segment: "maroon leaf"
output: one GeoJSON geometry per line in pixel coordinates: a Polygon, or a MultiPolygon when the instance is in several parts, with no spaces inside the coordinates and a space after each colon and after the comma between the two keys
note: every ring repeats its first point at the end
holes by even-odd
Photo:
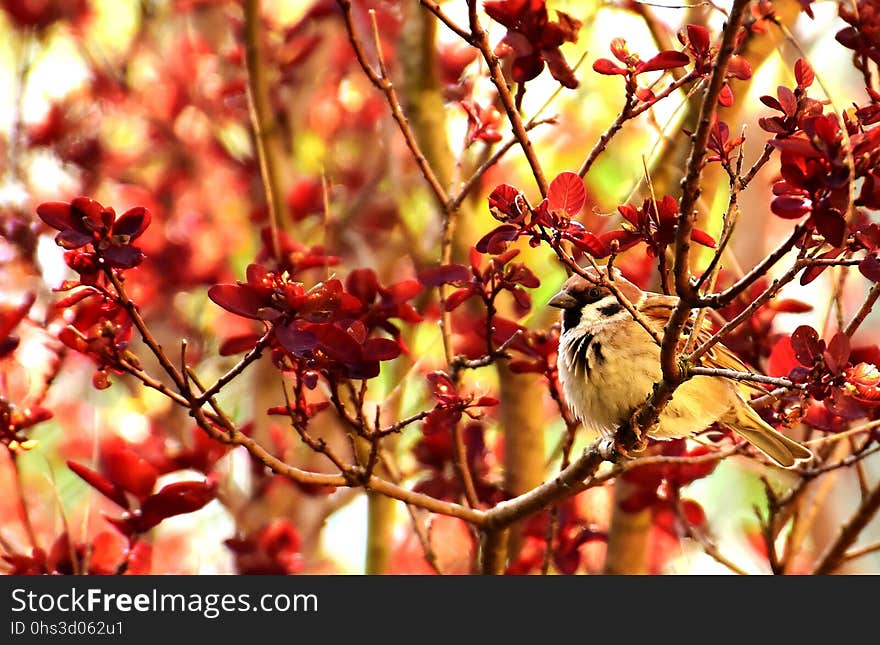
{"type": "Polygon", "coordinates": [[[798,361],[803,365],[809,367],[813,365],[815,357],[821,355],[825,348],[824,343],[820,340],[817,332],[811,327],[803,325],[797,328],[793,333],[791,337],[792,348],[798,361]]]}
{"type": "Polygon", "coordinates": [[[113,267],[126,269],[135,267],[142,262],[144,256],[141,250],[132,246],[125,245],[121,246],[112,246],[104,250],[101,255],[108,264],[113,267]]]}
{"type": "MultiPolygon", "coordinates": [[[[806,268],[799,281],[801,285],[807,285],[821,275],[830,265],[824,264],[817,264],[806,268]]],[[[817,259],[830,259],[835,258],[841,253],[840,249],[833,249],[820,255],[817,259]]]]}
{"type": "Polygon", "coordinates": [[[37,208],[37,213],[41,220],[54,229],[61,231],[72,228],[73,224],[71,218],[71,209],[69,204],[64,202],[48,202],[40,204],[37,208]]]}
{"type": "Polygon", "coordinates": [[[421,283],[430,287],[437,287],[443,284],[451,284],[459,282],[466,282],[470,280],[472,276],[471,271],[468,267],[457,264],[449,264],[423,270],[418,274],[418,278],[421,283]]]}
{"type": "Polygon", "coordinates": [[[549,209],[556,211],[564,211],[569,217],[573,217],[582,209],[586,199],[586,194],[583,180],[574,172],[567,171],[558,175],[549,185],[547,196],[549,209]]]}
{"type": "Polygon", "coordinates": [[[126,235],[128,242],[134,241],[144,232],[149,225],[151,220],[151,214],[145,207],[136,207],[127,211],[117,220],[113,226],[112,231],[114,235],[126,235]]]}
{"type": "Polygon", "coordinates": [[[272,320],[281,315],[279,311],[266,307],[264,299],[252,289],[239,285],[221,284],[210,287],[208,291],[209,298],[216,304],[230,312],[241,316],[258,320],[272,320]]]}
{"type": "Polygon", "coordinates": [[[509,242],[515,240],[519,236],[520,230],[517,226],[510,224],[503,224],[497,227],[482,237],[474,247],[481,253],[497,254],[503,252],[506,248],[509,242]]]}
{"type": "Polygon", "coordinates": [[[552,77],[558,81],[562,86],[571,89],[575,89],[579,86],[579,82],[573,71],[558,48],[540,50],[541,54],[552,77]]]}
{"type": "Polygon", "coordinates": [[[831,371],[838,374],[845,367],[850,354],[850,346],[849,337],[842,332],[838,332],[832,337],[824,354],[825,361],[831,371]]]}
{"type": "Polygon", "coordinates": [[[309,331],[300,328],[294,324],[290,325],[276,326],[274,332],[277,339],[286,350],[295,355],[302,356],[306,353],[314,351],[318,345],[318,341],[315,335],[309,331]]]}
{"type": "Polygon", "coordinates": [[[363,347],[363,354],[365,359],[369,361],[380,361],[391,360],[400,355],[401,351],[399,344],[391,339],[383,338],[370,338],[365,343],[363,347]]]}
{"type": "Polygon", "coordinates": [[[876,282],[880,282],[880,258],[875,254],[870,254],[863,259],[858,265],[860,273],[870,280],[876,282]]]}

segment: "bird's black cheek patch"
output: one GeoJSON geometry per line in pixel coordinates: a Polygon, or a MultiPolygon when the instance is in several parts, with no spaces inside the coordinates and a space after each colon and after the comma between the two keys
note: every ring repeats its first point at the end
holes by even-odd
{"type": "Polygon", "coordinates": [[[606,359],[603,353],[601,343],[597,341],[592,345],[593,349],[596,359],[599,364],[604,364],[606,359]]]}
{"type": "Polygon", "coordinates": [[[577,327],[581,319],[582,313],[582,309],[578,307],[565,309],[563,313],[563,330],[566,331],[577,327]]]}
{"type": "Polygon", "coordinates": [[[599,313],[605,317],[610,317],[620,312],[624,309],[621,304],[617,302],[612,302],[598,308],[599,313]]]}

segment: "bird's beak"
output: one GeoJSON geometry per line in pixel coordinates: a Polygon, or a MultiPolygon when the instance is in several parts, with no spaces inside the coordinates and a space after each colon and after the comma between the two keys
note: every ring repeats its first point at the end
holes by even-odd
{"type": "Polygon", "coordinates": [[[548,301],[548,305],[562,309],[574,308],[577,304],[577,300],[564,289],[556,294],[548,301]]]}

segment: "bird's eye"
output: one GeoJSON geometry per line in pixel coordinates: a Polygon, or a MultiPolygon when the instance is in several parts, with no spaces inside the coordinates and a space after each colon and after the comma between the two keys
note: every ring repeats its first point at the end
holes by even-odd
{"type": "Polygon", "coordinates": [[[601,293],[600,289],[596,287],[594,287],[589,290],[588,294],[589,298],[593,300],[597,300],[600,297],[601,293]]]}

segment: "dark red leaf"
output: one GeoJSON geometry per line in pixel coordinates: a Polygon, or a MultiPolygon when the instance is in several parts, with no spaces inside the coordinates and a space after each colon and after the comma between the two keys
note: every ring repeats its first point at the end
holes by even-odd
{"type": "Polygon", "coordinates": [[[549,209],[556,211],[563,211],[570,217],[577,215],[583,207],[586,199],[586,193],[583,180],[574,172],[567,171],[558,175],[549,185],[547,196],[549,209]]]}
{"type": "Polygon", "coordinates": [[[319,349],[332,359],[347,364],[352,364],[361,360],[362,356],[361,346],[349,333],[335,324],[329,323],[312,324],[306,329],[315,336],[319,349]]]}

